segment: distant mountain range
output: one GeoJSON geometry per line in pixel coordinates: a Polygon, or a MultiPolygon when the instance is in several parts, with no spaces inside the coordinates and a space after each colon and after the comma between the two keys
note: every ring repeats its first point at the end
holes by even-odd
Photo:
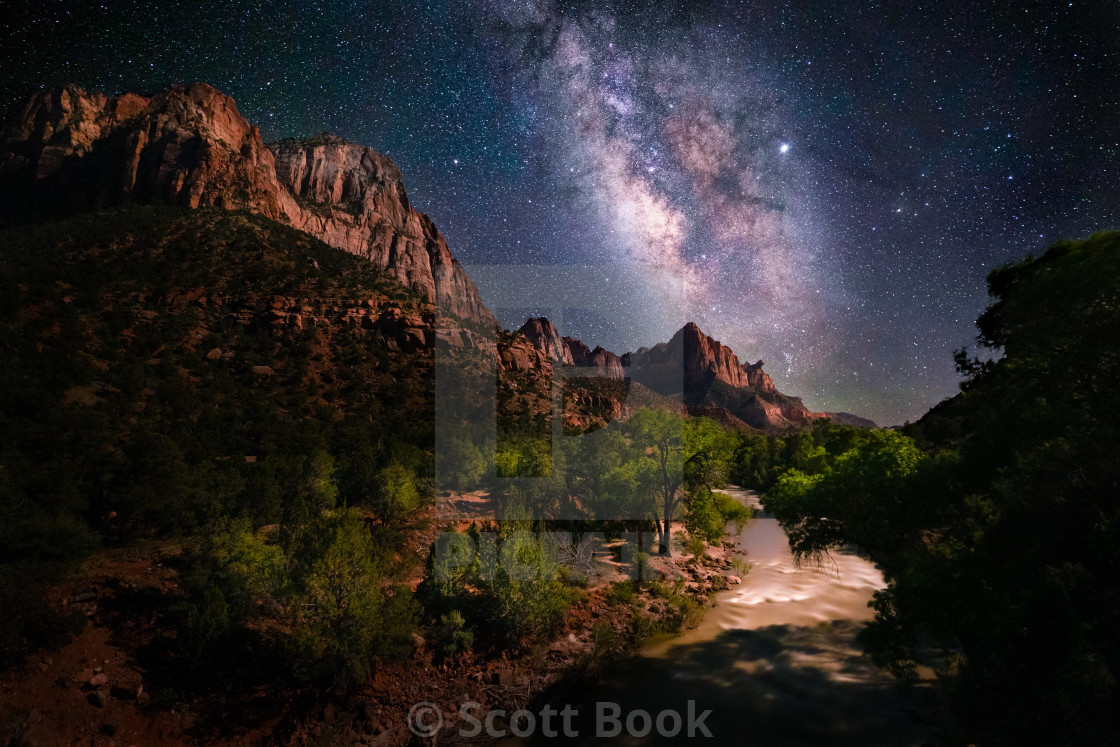
{"type": "Polygon", "coordinates": [[[561,367],[564,373],[623,380],[675,403],[690,414],[710,417],[729,427],[767,431],[785,431],[807,426],[821,417],[857,427],[876,427],[872,421],[845,413],[811,412],[799,398],[786,395],[777,390],[772,379],[763,369],[763,361],[743,365],[731,349],[705,334],[695,323],[687,323],[667,342],[619,356],[601,348],[591,350],[578,339],[561,336],[547,318],[529,319],[519,332],[531,345],[537,355],[529,355],[511,345],[502,351],[502,366],[508,368],[561,367]]]}
{"type": "MultiPolygon", "coordinates": [[[[264,144],[258,129],[241,116],[231,98],[208,85],[197,83],[148,97],[130,93],[112,97],[71,86],[37,93],[5,129],[0,146],[0,227],[137,203],[245,211],[286,224],[332,247],[368,259],[438,312],[389,319],[381,308],[372,324],[390,350],[437,347],[482,354],[508,380],[520,377],[521,402],[540,412],[551,408],[551,388],[543,383],[559,370],[570,379],[564,404],[565,425],[581,429],[622,416],[635,406],[663,406],[713,418],[730,427],[775,432],[805,427],[820,417],[851,425],[873,427],[873,422],[847,413],[811,412],[800,399],[779,392],[760,361],[743,365],[732,351],[689,322],[667,342],[621,355],[561,335],[546,318],[531,319],[515,334],[504,333],[432,221],[410,205],[399,169],[384,155],[329,134],[264,144]]],[[[299,315],[300,298],[290,298],[278,313],[299,315]]]]}

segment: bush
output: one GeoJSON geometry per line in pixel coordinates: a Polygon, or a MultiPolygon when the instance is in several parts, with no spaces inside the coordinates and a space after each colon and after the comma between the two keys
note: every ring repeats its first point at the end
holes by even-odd
{"type": "Polygon", "coordinates": [[[380,516],[387,520],[398,521],[412,514],[420,506],[420,494],[417,487],[415,472],[394,461],[377,474],[378,491],[375,509],[380,516]]]}
{"type": "Polygon", "coordinates": [[[713,493],[716,509],[720,512],[725,528],[728,523],[734,524],[736,535],[741,534],[742,530],[750,521],[753,515],[752,509],[744,505],[728,494],[719,492],[713,493]]]}
{"type": "Polygon", "coordinates": [[[294,588],[290,599],[293,631],[292,647],[300,672],[315,678],[333,680],[335,685],[346,686],[357,684],[367,676],[374,656],[401,657],[410,650],[409,635],[418,625],[417,605],[403,588],[385,588],[393,558],[392,551],[376,545],[360,515],[355,510],[340,510],[325,514],[304,534],[303,545],[295,554],[294,588]]]}
{"type": "Polygon", "coordinates": [[[703,537],[696,535],[690,535],[686,543],[686,549],[692,556],[698,560],[702,558],[706,549],[707,545],[703,537]]]}
{"type": "Polygon", "coordinates": [[[726,525],[721,514],[718,509],[712,491],[704,485],[689,495],[686,508],[685,525],[692,537],[710,543],[718,542],[722,536],[726,525]]]}
{"type": "Polygon", "coordinates": [[[452,610],[451,612],[440,617],[440,624],[436,630],[438,645],[441,651],[448,656],[463,652],[468,652],[472,649],[474,641],[474,633],[465,629],[466,622],[459,610],[452,610]]]}
{"type": "Polygon", "coordinates": [[[607,593],[606,598],[607,604],[618,605],[629,605],[633,599],[635,591],[634,583],[628,579],[624,581],[614,582],[607,593]]]}
{"type": "Polygon", "coordinates": [[[509,531],[510,527],[522,522],[504,522],[504,536],[497,537],[492,553],[488,548],[485,562],[479,550],[477,532],[444,534],[432,549],[428,572],[421,590],[428,614],[434,619],[457,610],[462,613],[469,627],[477,633],[486,633],[496,644],[505,645],[546,637],[558,628],[569,608],[581,595],[578,589],[566,587],[559,579],[557,569],[546,544],[536,533],[523,530],[509,531]]]}
{"type": "Polygon", "coordinates": [[[192,663],[200,663],[205,656],[229,641],[231,635],[241,631],[258,608],[270,609],[282,589],[286,561],[280,548],[266,543],[252,528],[247,519],[223,521],[212,528],[189,550],[183,577],[189,599],[186,626],[183,638],[187,653],[192,663]]]}
{"type": "Polygon", "coordinates": [[[254,620],[272,619],[271,632],[280,632],[290,667],[300,675],[345,688],[364,680],[375,657],[397,658],[411,651],[410,635],[418,624],[418,607],[407,590],[391,582],[392,550],[376,543],[362,517],[353,509],[322,513],[295,535],[288,555],[280,545],[270,543],[244,519],[223,522],[207,533],[190,553],[183,577],[189,601],[183,636],[186,653],[195,664],[224,650],[240,637],[260,629],[254,620]]]}

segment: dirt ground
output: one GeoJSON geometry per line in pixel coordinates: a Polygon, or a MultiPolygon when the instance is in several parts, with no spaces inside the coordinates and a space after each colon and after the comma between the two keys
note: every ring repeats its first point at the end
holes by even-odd
{"type": "MultiPolygon", "coordinates": [[[[84,573],[51,591],[51,602],[61,609],[76,610],[87,619],[84,628],[59,650],[35,652],[21,664],[0,674],[0,744],[35,746],[59,745],[156,747],[201,744],[409,744],[406,717],[411,705],[422,700],[438,704],[453,725],[458,704],[469,701],[513,711],[602,653],[592,631],[595,626],[612,628],[616,640],[625,640],[634,614],[656,616],[664,610],[657,600],[638,594],[630,606],[610,603],[607,598],[612,582],[626,578],[627,570],[609,544],[595,554],[595,572],[554,640],[533,645],[514,657],[507,653],[469,654],[442,662],[417,635],[412,658],[405,664],[378,668],[364,688],[346,697],[311,690],[279,669],[238,675],[198,672],[187,675],[166,665],[168,614],[182,598],[173,561],[182,549],[172,541],[101,552],[90,560],[84,573]]],[[[407,545],[417,552],[410,560],[421,570],[433,537],[444,527],[493,518],[486,494],[446,495],[417,523],[421,528],[407,545]]],[[[734,572],[725,548],[712,547],[702,563],[691,557],[653,558],[650,566],[664,579],[682,579],[699,600],[726,586],[734,572]]]]}

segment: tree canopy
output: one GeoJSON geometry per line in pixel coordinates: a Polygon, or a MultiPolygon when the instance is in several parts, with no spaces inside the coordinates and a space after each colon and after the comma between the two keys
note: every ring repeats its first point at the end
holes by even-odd
{"type": "Polygon", "coordinates": [[[978,356],[960,350],[955,358],[965,380],[960,394],[938,406],[902,434],[871,432],[840,454],[827,450],[816,470],[786,472],[764,500],[789,529],[795,551],[808,557],[849,542],[882,564],[890,583],[873,601],[877,614],[865,637],[875,657],[904,673],[937,650],[959,665],[954,682],[959,711],[969,732],[989,743],[1106,744],[1117,734],[1119,706],[1116,681],[1120,668],[1120,454],[1120,232],[1054,246],[1042,256],[994,271],[988,279],[992,303],[978,320],[978,356]]]}

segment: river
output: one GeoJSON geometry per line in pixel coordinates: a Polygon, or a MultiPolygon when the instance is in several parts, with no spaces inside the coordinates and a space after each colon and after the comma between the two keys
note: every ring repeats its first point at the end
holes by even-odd
{"type": "MultiPolygon", "coordinates": [[[[622,733],[608,740],[619,744],[672,744],[687,736],[689,700],[697,718],[706,710],[712,711],[702,722],[712,734],[711,744],[783,746],[802,745],[939,745],[936,696],[931,684],[904,688],[862,655],[855,635],[873,614],[867,605],[875,591],[885,586],[882,574],[873,564],[853,554],[838,552],[822,568],[796,567],[784,531],[775,519],[758,511],[738,539],[753,566],[741,585],[719,595],[718,602],[697,628],[647,649],[609,669],[594,686],[552,699],[556,707],[571,699],[580,716],[573,721],[581,743],[595,743],[599,703],[618,703],[622,733]],[[655,724],[646,736],[629,736],[624,719],[638,709],[650,713],[652,722],[661,711],[674,710],[681,714],[681,732],[673,737],[659,735],[655,724]]],[[[731,488],[727,493],[758,509],[755,493],[731,488]]],[[[644,732],[646,720],[638,713],[633,720],[634,732],[644,732]]],[[[675,719],[666,716],[663,731],[673,731],[675,719]]],[[[614,723],[608,718],[601,723],[610,731],[614,723]]],[[[601,706],[602,712],[611,715],[611,706],[601,706]]]]}

